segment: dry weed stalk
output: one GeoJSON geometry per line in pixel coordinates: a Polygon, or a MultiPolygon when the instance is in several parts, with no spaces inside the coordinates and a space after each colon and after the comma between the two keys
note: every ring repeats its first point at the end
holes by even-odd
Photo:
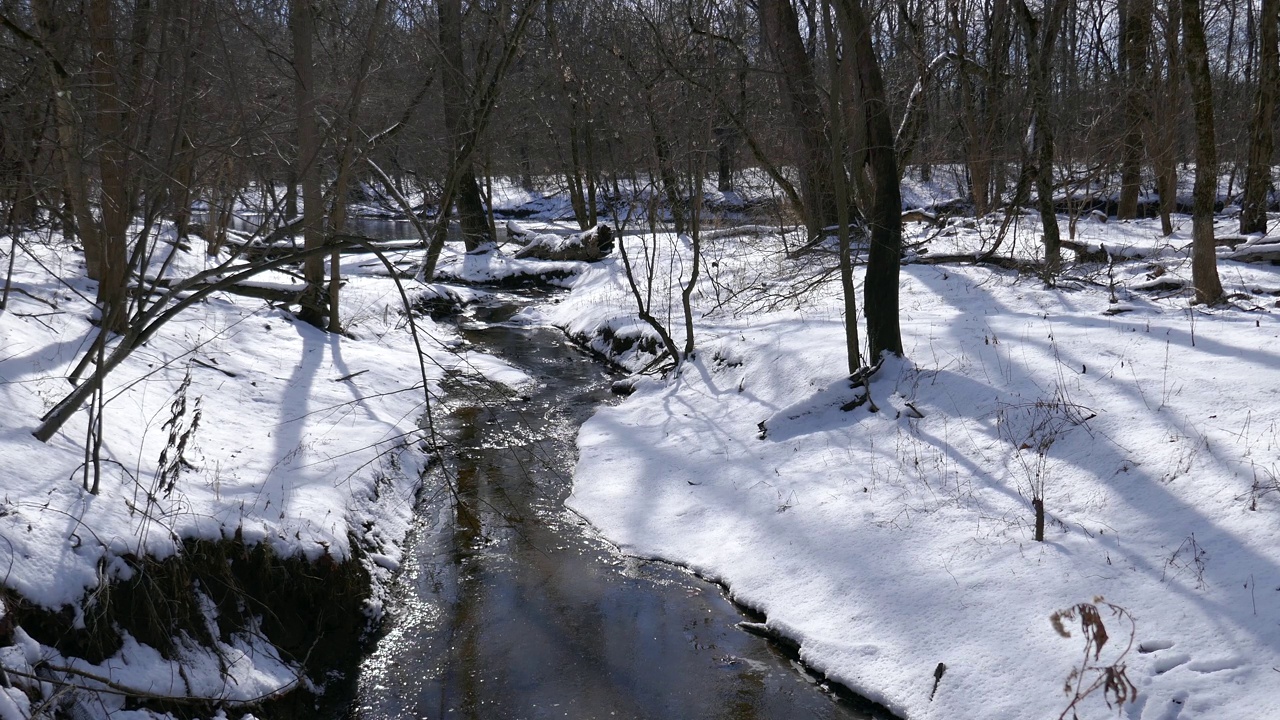
{"type": "Polygon", "coordinates": [[[1057,720],[1078,720],[1076,709],[1085,698],[1101,689],[1108,708],[1120,709],[1124,703],[1136,700],[1137,688],[1127,676],[1124,659],[1132,648],[1137,627],[1129,611],[1098,596],[1091,602],[1080,603],[1070,608],[1057,611],[1050,616],[1050,621],[1057,633],[1066,638],[1073,637],[1064,622],[1079,619],[1081,633],[1085,639],[1083,657],[1078,667],[1074,667],[1064,683],[1064,692],[1072,698],[1057,720]],[[1102,619],[1102,610],[1107,610],[1112,617],[1127,620],[1130,626],[1128,643],[1112,662],[1105,664],[1099,658],[1110,637],[1102,619]]]}

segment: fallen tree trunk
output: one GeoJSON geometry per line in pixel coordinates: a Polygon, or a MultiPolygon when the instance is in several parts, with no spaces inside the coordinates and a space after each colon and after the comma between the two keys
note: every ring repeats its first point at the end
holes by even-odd
{"type": "Polygon", "coordinates": [[[1263,262],[1280,263],[1280,241],[1271,243],[1262,243],[1242,248],[1224,257],[1231,260],[1254,263],[1263,262]]]}
{"type": "Polygon", "coordinates": [[[1042,267],[1039,263],[1018,260],[1010,257],[995,255],[988,256],[984,255],[980,256],[971,254],[956,254],[934,255],[930,254],[918,256],[911,260],[909,264],[937,265],[950,264],[988,265],[1028,273],[1038,273],[1042,271],[1042,267]]]}
{"type": "Polygon", "coordinates": [[[565,237],[553,234],[534,234],[509,221],[508,232],[523,231],[512,235],[513,238],[522,240],[527,243],[513,256],[517,259],[533,259],[559,261],[594,261],[602,259],[612,251],[614,241],[612,228],[606,224],[601,224],[586,231],[565,237]]]}

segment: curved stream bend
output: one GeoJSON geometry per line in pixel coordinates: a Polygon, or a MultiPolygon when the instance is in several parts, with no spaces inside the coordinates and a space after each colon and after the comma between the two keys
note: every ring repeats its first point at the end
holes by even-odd
{"type": "Polygon", "coordinates": [[[453,378],[444,432],[454,453],[428,482],[429,491],[421,502],[416,537],[406,558],[387,632],[363,666],[353,718],[762,718],[870,718],[826,691],[775,646],[735,627],[744,618],[718,588],[667,565],[619,557],[562,503],[570,491],[576,429],[608,395],[610,376],[554,330],[508,322],[519,300],[507,295],[499,305],[475,308],[461,326],[466,340],[526,371],[538,381],[521,396],[468,378],[453,378]],[[463,502],[456,504],[446,476],[463,502]]]}

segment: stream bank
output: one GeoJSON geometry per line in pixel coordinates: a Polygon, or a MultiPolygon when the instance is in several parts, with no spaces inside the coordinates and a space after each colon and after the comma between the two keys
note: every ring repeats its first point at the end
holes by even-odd
{"type": "Polygon", "coordinates": [[[475,349],[501,357],[534,379],[515,391],[458,375],[447,381],[447,407],[436,415],[447,452],[426,485],[413,538],[391,601],[386,633],[363,666],[352,718],[420,717],[867,718],[875,716],[804,670],[783,647],[739,629],[739,623],[752,620],[726,599],[722,589],[674,566],[619,556],[589,525],[562,505],[571,490],[577,427],[609,398],[613,376],[551,328],[536,326],[517,311],[525,299],[505,294],[468,309],[459,322],[461,334],[475,349]]]}

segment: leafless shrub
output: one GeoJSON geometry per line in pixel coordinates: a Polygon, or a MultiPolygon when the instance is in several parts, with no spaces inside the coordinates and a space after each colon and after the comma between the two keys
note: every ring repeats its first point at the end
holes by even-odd
{"type": "Polygon", "coordinates": [[[1096,415],[1088,408],[1070,401],[1059,391],[1051,398],[1037,400],[1031,403],[1002,405],[997,411],[996,420],[1000,435],[1012,445],[1015,457],[1029,487],[1035,518],[1035,541],[1044,541],[1045,511],[1044,505],[1045,489],[1049,474],[1048,453],[1056,441],[1072,428],[1083,424],[1096,415]]]}
{"type": "Polygon", "coordinates": [[[1161,581],[1164,581],[1169,574],[1178,575],[1185,571],[1190,571],[1196,582],[1196,589],[1204,589],[1205,585],[1204,574],[1206,567],[1207,552],[1197,542],[1193,532],[1182,542],[1164,562],[1161,581]]]}
{"type": "Polygon", "coordinates": [[[1253,481],[1248,494],[1250,511],[1257,511],[1259,500],[1269,495],[1280,495],[1280,474],[1273,468],[1265,468],[1254,465],[1253,470],[1253,481]]]}

